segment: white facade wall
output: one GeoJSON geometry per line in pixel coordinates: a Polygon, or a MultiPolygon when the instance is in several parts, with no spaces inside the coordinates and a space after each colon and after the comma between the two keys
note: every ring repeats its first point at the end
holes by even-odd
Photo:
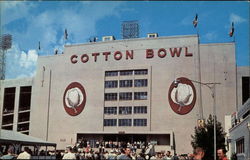
{"type": "MultiPolygon", "coordinates": [[[[196,91],[197,97],[195,105],[191,112],[185,115],[176,114],[171,108],[168,101],[168,95],[169,87],[176,78],[185,77],[195,81],[208,82],[220,82],[221,84],[216,87],[216,109],[218,120],[224,124],[224,116],[235,111],[236,101],[236,72],[234,44],[230,43],[216,44],[202,44],[199,46],[197,36],[179,36],[175,37],[164,37],[140,39],[120,40],[66,46],[64,53],[59,55],[39,57],[38,62],[36,75],[33,82],[32,91],[30,126],[30,135],[50,141],[58,144],[58,149],[64,149],[65,145],[75,144],[77,133],[101,134],[116,133],[122,132],[126,134],[170,134],[170,148],[175,142],[177,154],[192,152],[191,141],[191,134],[194,134],[194,129],[198,120],[203,114],[205,119],[208,115],[213,113],[213,102],[210,90],[205,86],[201,86],[202,109],[200,106],[200,91],[199,84],[194,83],[196,91]],[[131,88],[105,89],[104,84],[105,79],[113,79],[113,77],[105,77],[105,71],[116,70],[127,70],[129,69],[148,69],[148,74],[140,77],[148,79],[148,86],[140,88],[133,87],[131,88]],[[84,109],[78,116],[71,116],[66,113],[63,104],[63,97],[66,87],[73,82],[78,82],[85,88],[86,96],[86,104],[84,109]],[[120,115],[112,116],[104,115],[104,106],[110,105],[122,106],[125,105],[148,105],[148,113],[145,115],[120,115]],[[116,102],[104,101],[104,93],[113,91],[117,92],[128,91],[147,91],[148,95],[148,100],[114,101],[116,102]],[[147,127],[103,127],[103,118],[147,118],[147,127]],[[182,48],[180,57],[172,57],[170,54],[170,48],[182,48]],[[160,58],[157,53],[160,48],[167,49],[167,54],[164,58],[160,58]],[[154,58],[146,58],[146,49],[154,49],[154,58]],[[115,60],[113,54],[117,51],[122,52],[123,56],[120,60],[115,60]],[[87,54],[89,58],[88,62],[82,63],[80,58],[83,54],[87,54]],[[73,64],[70,59],[72,55],[78,55],[78,62],[73,64]],[[126,49],[130,52],[133,50],[133,59],[130,58],[126,59],[126,49]],[[111,52],[111,54],[106,62],[102,52],[111,52]],[[95,62],[92,53],[100,53],[95,62]],[[186,47],[192,56],[185,56],[185,51],[186,47]],[[201,68],[201,79],[199,79],[199,68],[201,68]],[[200,62],[199,57],[198,53],[200,53],[200,62]]],[[[139,77],[133,76],[118,76],[117,79],[133,79],[139,77]]]]}

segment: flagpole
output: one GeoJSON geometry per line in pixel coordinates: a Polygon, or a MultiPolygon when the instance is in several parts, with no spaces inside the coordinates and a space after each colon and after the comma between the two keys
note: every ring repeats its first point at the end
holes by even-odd
{"type": "MultiPolygon", "coordinates": [[[[200,38],[199,34],[198,21],[198,15],[197,13],[193,22],[193,24],[196,29],[198,40],[198,78],[200,82],[201,80],[201,65],[200,50],[200,38]]],[[[199,98],[200,102],[199,113],[199,117],[202,121],[203,119],[203,114],[202,99],[202,88],[200,83],[199,86],[199,92],[200,90],[199,94],[200,100],[199,98]]]]}

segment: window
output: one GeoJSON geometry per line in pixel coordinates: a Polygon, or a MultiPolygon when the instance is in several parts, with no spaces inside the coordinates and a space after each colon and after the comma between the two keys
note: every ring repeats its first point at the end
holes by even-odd
{"type": "Polygon", "coordinates": [[[117,88],[118,82],[119,81],[105,81],[105,88],[117,88]]]}
{"type": "Polygon", "coordinates": [[[137,126],[147,126],[147,119],[134,119],[134,124],[132,125],[137,126]]]}
{"type": "Polygon", "coordinates": [[[19,105],[19,111],[29,110],[30,109],[31,99],[31,93],[32,87],[30,86],[23,86],[25,87],[21,87],[20,90],[19,105]]]}
{"type": "Polygon", "coordinates": [[[147,92],[135,92],[134,95],[134,100],[147,100],[147,92]]]}
{"type": "Polygon", "coordinates": [[[135,79],[134,84],[135,87],[147,87],[147,79],[135,79]]]}
{"type": "Polygon", "coordinates": [[[18,122],[26,122],[30,120],[30,112],[22,112],[24,113],[19,113],[18,116],[18,122]]]}
{"type": "Polygon", "coordinates": [[[12,88],[5,88],[4,91],[3,110],[3,114],[13,113],[14,112],[15,100],[15,92],[16,88],[14,87],[12,88]]]}
{"type": "Polygon", "coordinates": [[[132,108],[133,107],[129,106],[124,107],[126,106],[122,107],[119,107],[119,114],[123,115],[132,114],[132,108]]]}
{"type": "Polygon", "coordinates": [[[106,71],[105,74],[105,76],[108,76],[106,77],[111,76],[118,76],[118,71],[106,71]]]}
{"type": "Polygon", "coordinates": [[[148,70],[147,69],[143,69],[141,70],[135,70],[135,75],[147,75],[148,74],[148,70]]]}
{"type": "Polygon", "coordinates": [[[117,119],[104,119],[104,126],[117,126],[117,119]]]}
{"type": "Polygon", "coordinates": [[[20,123],[22,124],[18,124],[17,127],[17,131],[28,131],[29,129],[29,123],[20,123]]]}
{"type": "Polygon", "coordinates": [[[122,92],[120,93],[119,94],[119,100],[132,100],[132,92],[122,92]]]}
{"type": "Polygon", "coordinates": [[[250,77],[242,77],[242,104],[243,104],[247,101],[250,96],[250,77]]]}
{"type": "Polygon", "coordinates": [[[10,115],[2,116],[2,125],[8,125],[13,124],[14,119],[14,115],[12,114],[10,115]]]}
{"type": "Polygon", "coordinates": [[[120,82],[120,85],[118,86],[123,87],[132,87],[133,85],[133,81],[131,80],[120,80],[119,84],[120,82]]]}
{"type": "Polygon", "coordinates": [[[105,93],[105,101],[108,101],[117,100],[117,93],[105,93]]]}
{"type": "Polygon", "coordinates": [[[119,126],[131,126],[132,124],[132,123],[131,119],[119,119],[119,126]]]}
{"type": "Polygon", "coordinates": [[[238,140],[236,142],[236,153],[244,153],[244,138],[242,138],[238,140]]]}
{"type": "Polygon", "coordinates": [[[134,114],[146,114],[147,112],[147,106],[134,106],[134,114]]]}
{"type": "Polygon", "coordinates": [[[104,107],[104,114],[115,114],[116,116],[117,112],[117,107],[104,107]]]}
{"type": "Polygon", "coordinates": [[[133,70],[123,70],[125,71],[120,71],[120,75],[122,76],[127,75],[133,75],[133,70]]]}

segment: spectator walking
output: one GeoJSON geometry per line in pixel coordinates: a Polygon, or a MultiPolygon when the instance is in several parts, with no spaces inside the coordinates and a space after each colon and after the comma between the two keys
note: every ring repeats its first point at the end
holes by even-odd
{"type": "Polygon", "coordinates": [[[24,151],[18,155],[17,159],[31,159],[31,155],[27,152],[29,152],[29,148],[28,147],[24,147],[24,151]]]}
{"type": "Polygon", "coordinates": [[[66,148],[66,152],[68,153],[64,154],[64,155],[62,159],[76,159],[76,157],[74,153],[72,153],[73,151],[72,146],[71,148],[70,146],[66,148]]]}

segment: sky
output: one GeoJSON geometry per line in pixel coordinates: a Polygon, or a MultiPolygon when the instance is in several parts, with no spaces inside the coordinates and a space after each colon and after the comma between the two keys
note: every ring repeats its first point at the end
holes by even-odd
{"type": "Polygon", "coordinates": [[[157,33],[161,36],[190,35],[196,34],[197,32],[192,23],[196,13],[198,14],[198,29],[201,43],[217,43],[232,42],[233,38],[229,37],[231,22],[234,22],[235,31],[234,33],[236,45],[236,60],[237,66],[250,66],[249,45],[250,47],[249,32],[249,2],[235,1],[224,1],[220,2],[216,1],[195,1],[191,2],[185,1],[123,1],[74,1],[0,1],[1,13],[1,34],[12,34],[12,48],[6,51],[6,71],[5,73],[6,79],[14,79],[35,76],[37,60],[39,56],[53,55],[55,49],[58,49],[60,54],[63,50],[63,44],[72,44],[87,43],[90,37],[98,37],[100,41],[102,36],[113,35],[118,39],[122,39],[121,32],[121,25],[123,21],[138,20],[140,27],[139,37],[146,37],[148,33],[157,33]],[[64,36],[64,31],[66,28],[68,32],[68,39],[65,43],[64,36]],[[37,50],[40,42],[41,50],[37,50]]]}

